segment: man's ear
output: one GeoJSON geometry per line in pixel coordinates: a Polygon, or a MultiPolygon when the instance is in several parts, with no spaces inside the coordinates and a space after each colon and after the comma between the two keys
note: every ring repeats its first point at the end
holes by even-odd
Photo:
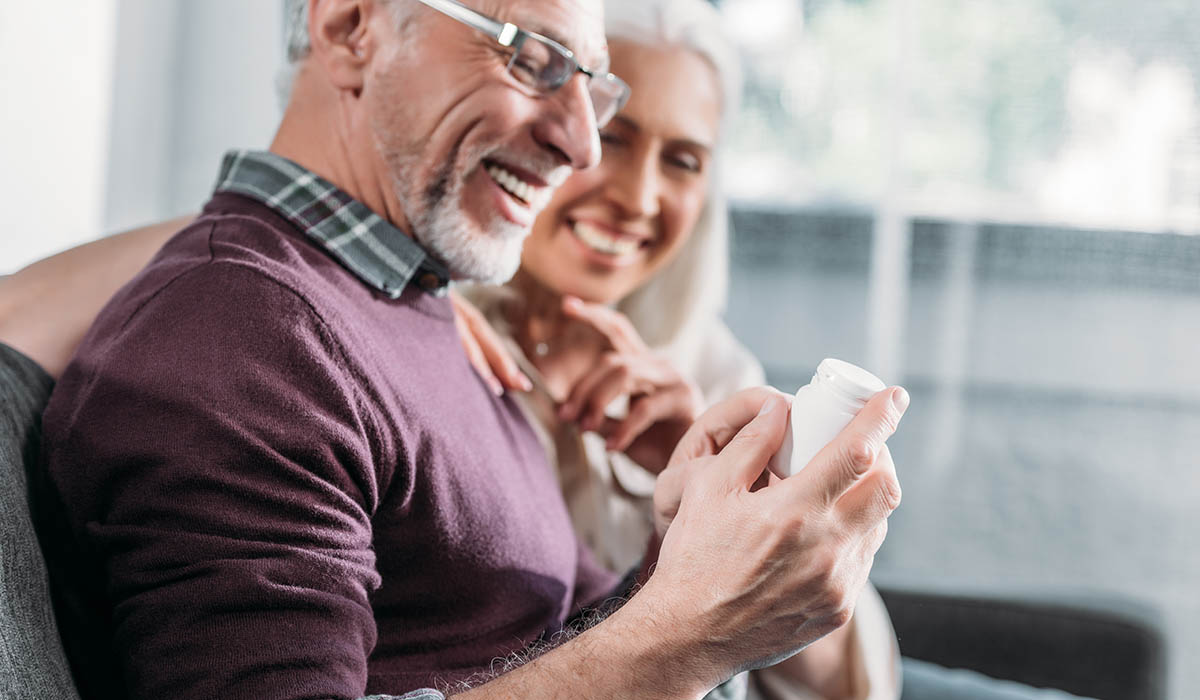
{"type": "Polygon", "coordinates": [[[369,0],[311,0],[309,8],[309,32],[312,57],[321,64],[335,87],[357,93],[362,89],[365,71],[375,39],[368,30],[370,13],[378,8],[376,3],[369,0]]]}

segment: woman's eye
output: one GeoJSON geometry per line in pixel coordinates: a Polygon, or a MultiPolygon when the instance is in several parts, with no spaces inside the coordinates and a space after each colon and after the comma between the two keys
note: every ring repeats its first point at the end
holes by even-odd
{"type": "Polygon", "coordinates": [[[702,165],[701,160],[690,154],[667,155],[666,159],[669,165],[675,168],[681,169],[691,173],[699,173],[702,169],[702,165]]]}
{"type": "Polygon", "coordinates": [[[620,145],[623,141],[620,136],[612,132],[600,131],[599,137],[602,144],[607,145],[620,145]]]}

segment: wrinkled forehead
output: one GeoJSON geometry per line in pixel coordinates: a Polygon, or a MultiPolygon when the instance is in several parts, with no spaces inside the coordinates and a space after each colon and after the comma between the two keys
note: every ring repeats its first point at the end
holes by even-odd
{"type": "Polygon", "coordinates": [[[509,22],[527,31],[532,31],[558,42],[575,53],[576,59],[583,66],[589,68],[603,68],[608,66],[608,56],[604,33],[603,0],[474,0],[466,0],[468,4],[502,22],[509,22]]]}

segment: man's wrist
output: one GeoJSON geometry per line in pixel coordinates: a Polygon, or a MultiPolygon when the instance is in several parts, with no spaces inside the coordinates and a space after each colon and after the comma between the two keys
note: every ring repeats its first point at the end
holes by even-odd
{"type": "Polygon", "coordinates": [[[661,539],[658,534],[656,529],[652,529],[650,535],[645,552],[636,577],[636,584],[641,587],[648,581],[656,565],[661,547],[661,539]]]}
{"type": "Polygon", "coordinates": [[[695,700],[726,678],[712,661],[717,655],[705,652],[705,641],[687,625],[676,619],[658,601],[643,591],[601,623],[531,662],[461,695],[464,700],[521,697],[530,700],[549,700],[568,696],[582,700],[598,700],[617,697],[652,697],[667,700],[695,700]]]}
{"type": "Polygon", "coordinates": [[[584,640],[597,658],[611,657],[613,661],[611,668],[636,681],[631,687],[644,697],[675,698],[697,698],[726,679],[727,674],[718,662],[712,643],[697,633],[697,627],[675,615],[664,602],[669,599],[658,595],[655,588],[644,588],[604,623],[589,631],[591,638],[584,640]]]}

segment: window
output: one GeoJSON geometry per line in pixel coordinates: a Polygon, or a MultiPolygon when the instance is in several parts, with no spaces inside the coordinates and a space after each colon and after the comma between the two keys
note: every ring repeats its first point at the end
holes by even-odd
{"type": "MultiPolygon", "coordinates": [[[[724,174],[736,202],[729,325],[766,365],[771,382],[794,391],[827,355],[858,362],[911,390],[912,406],[892,444],[906,496],[874,568],[878,578],[922,586],[1099,589],[1149,603],[1164,611],[1174,659],[1200,658],[1200,604],[1192,592],[1200,576],[1200,474],[1195,467],[1200,448],[1200,84],[1200,3],[1178,0],[725,0],[720,4],[742,49],[747,87],[724,174]]],[[[1172,698],[1200,697],[1200,667],[1173,663],[1172,698]]]]}

